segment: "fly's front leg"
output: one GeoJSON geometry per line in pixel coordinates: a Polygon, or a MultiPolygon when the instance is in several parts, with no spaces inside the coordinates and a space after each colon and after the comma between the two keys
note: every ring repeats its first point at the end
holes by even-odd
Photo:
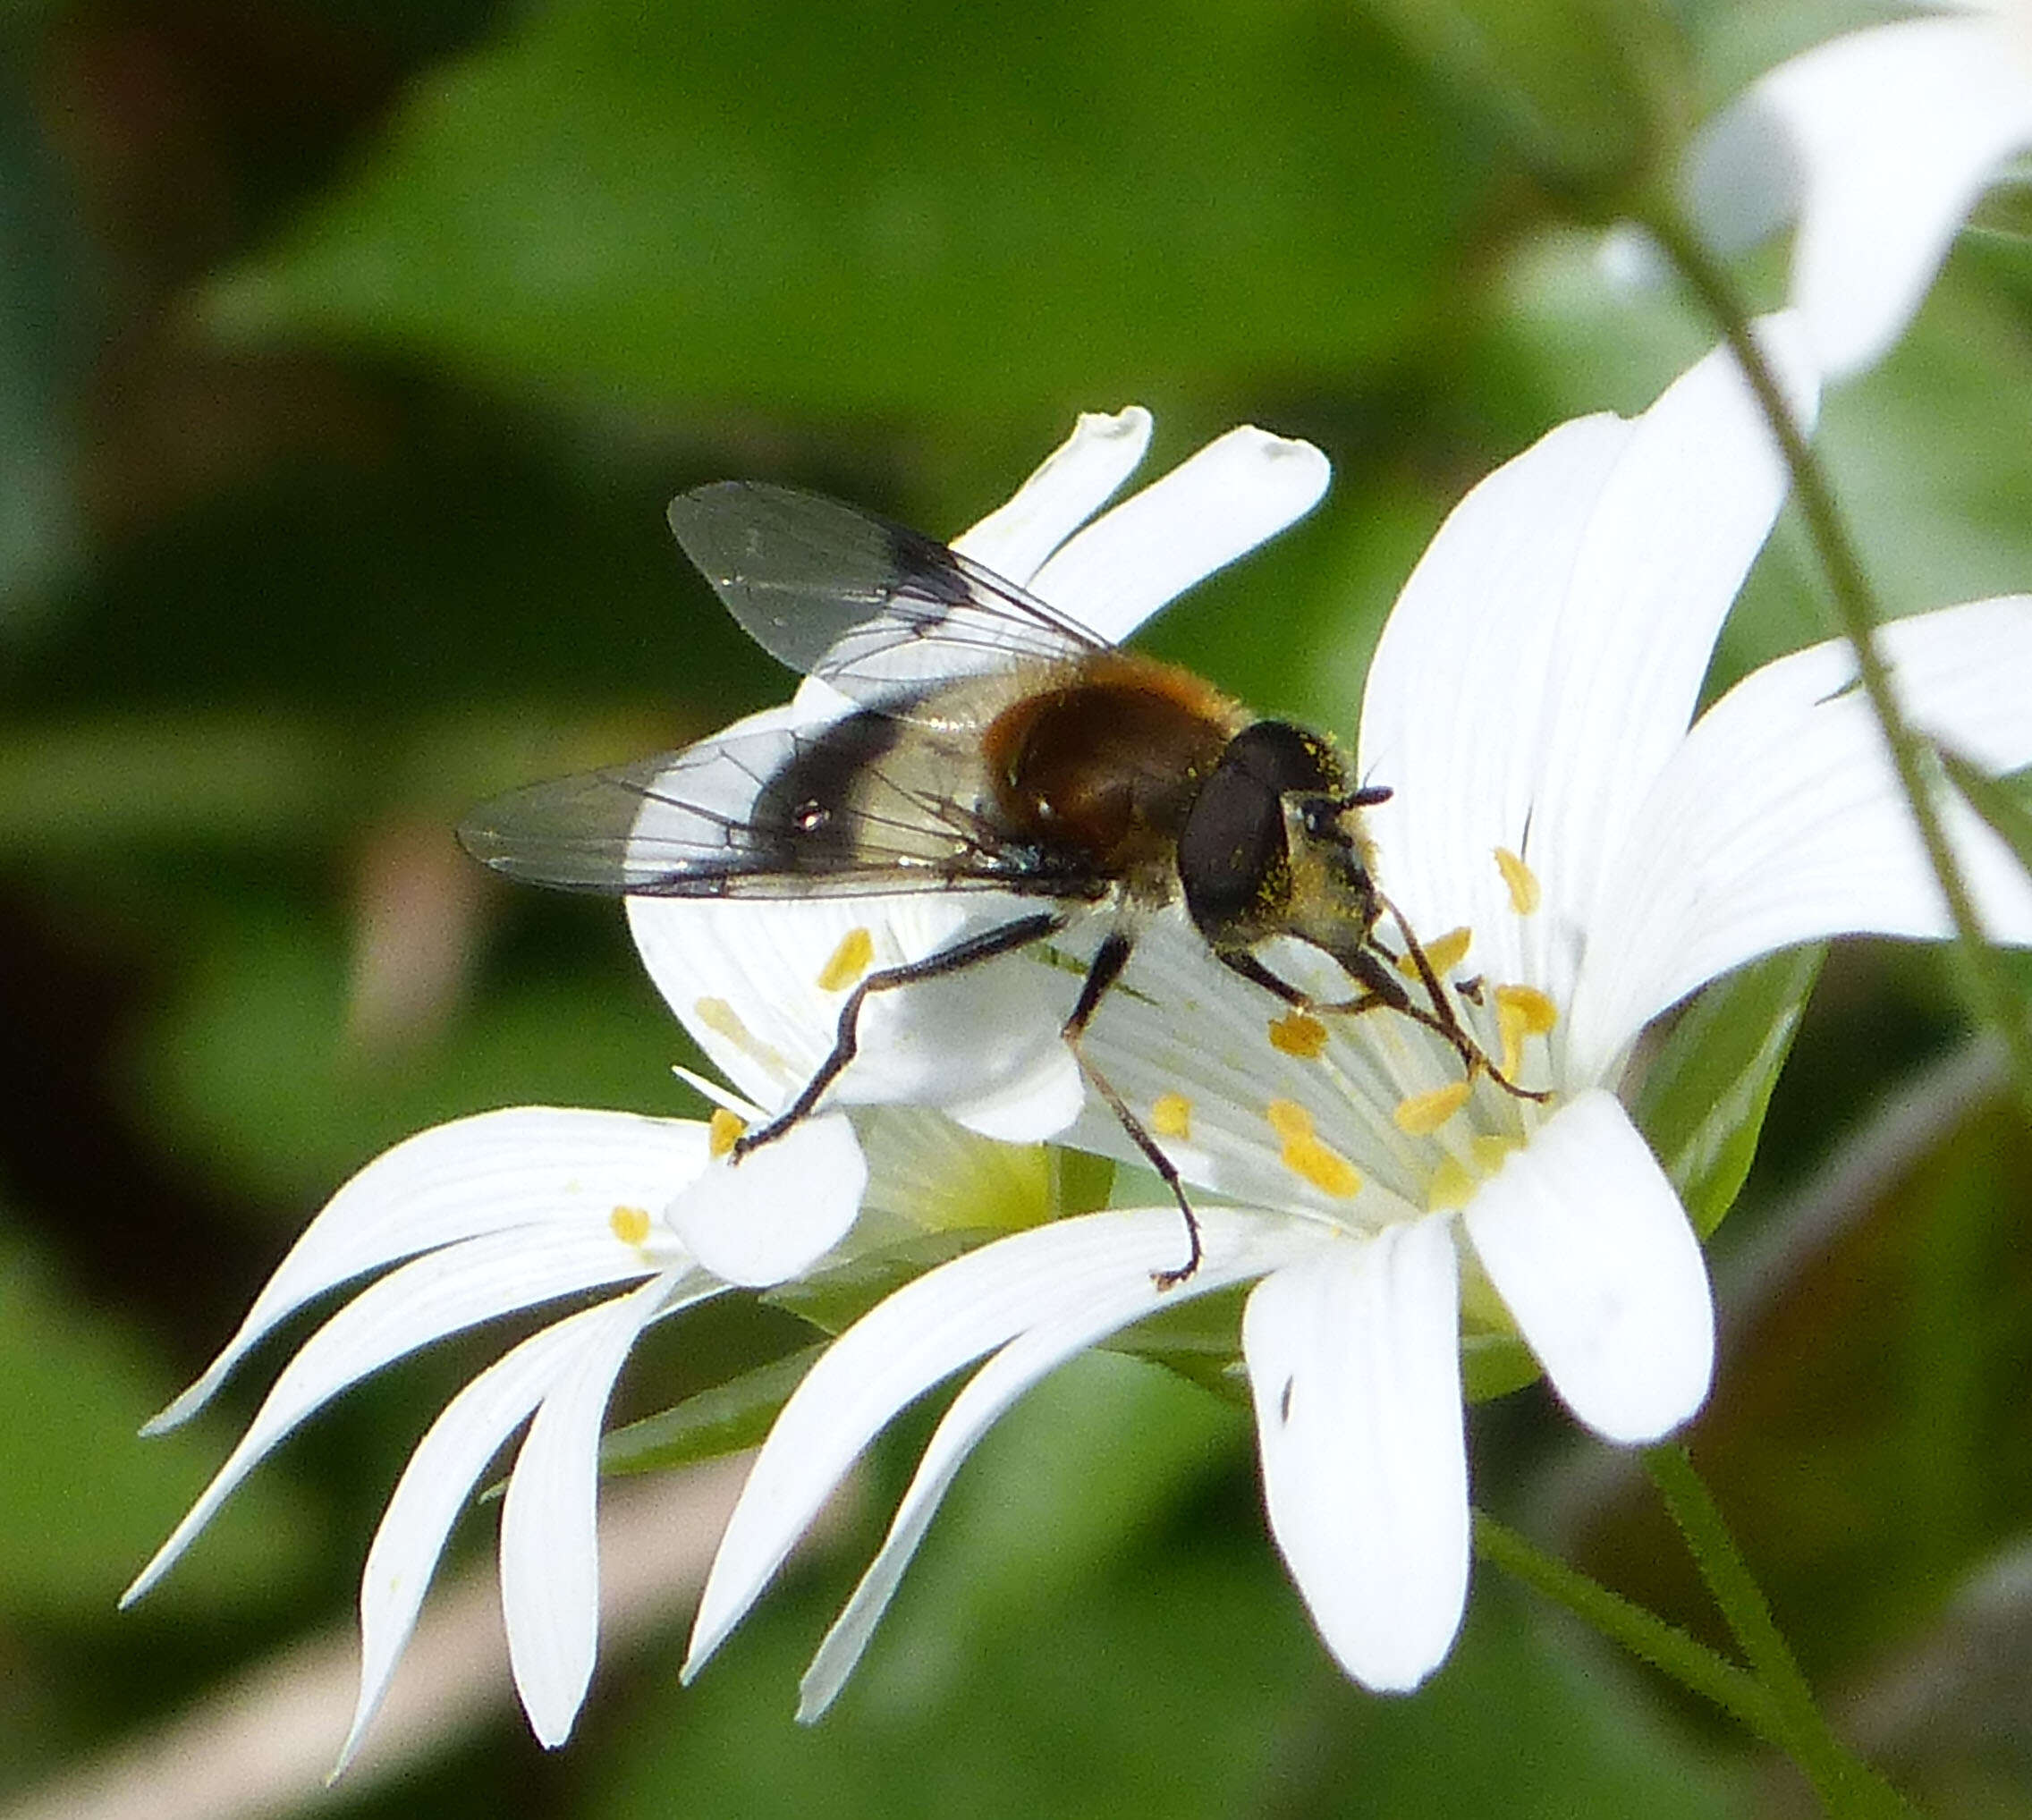
{"type": "Polygon", "coordinates": [[[948,976],[1029,945],[1063,929],[1067,919],[1057,912],[1042,912],[976,935],[923,958],[869,974],[854,987],[842,1006],[833,1048],[790,1105],[766,1123],[742,1134],[733,1144],[730,1159],[735,1162],[784,1134],[813,1112],[821,1097],[858,1054],[858,1024],[862,1007],[869,995],[948,976]]]}
{"type": "Polygon", "coordinates": [[[1104,995],[1121,976],[1133,950],[1132,937],[1119,928],[1105,937],[1089,966],[1077,1003],[1061,1031],[1083,1074],[1168,1188],[1184,1220],[1189,1241],[1189,1255],[1181,1267],[1152,1273],[1153,1282],[1160,1291],[1172,1289],[1189,1279],[1198,1270],[1204,1256],[1200,1231],[1178,1171],[1118,1091],[1082,1050],[1081,1038],[1104,995]]]}

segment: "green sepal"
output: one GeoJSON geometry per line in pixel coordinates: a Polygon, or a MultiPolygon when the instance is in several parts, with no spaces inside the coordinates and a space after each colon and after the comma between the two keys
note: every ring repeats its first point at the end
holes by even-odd
{"type": "Polygon", "coordinates": [[[1789,949],[1746,965],[1702,991],[1667,1028],[1644,1070],[1632,1115],[1681,1197],[1697,1232],[1704,1240],[1713,1232],[1733,1203],[1750,1166],[1774,1083],[1788,1054],[1825,953],[1823,944],[1789,949]]]}
{"type": "Polygon", "coordinates": [[[822,1342],[757,1367],[696,1394],[663,1411],[614,1430],[603,1438],[598,1457],[602,1474],[614,1476],[666,1469],[724,1455],[760,1443],[792,1393],[827,1347],[822,1342]]]}

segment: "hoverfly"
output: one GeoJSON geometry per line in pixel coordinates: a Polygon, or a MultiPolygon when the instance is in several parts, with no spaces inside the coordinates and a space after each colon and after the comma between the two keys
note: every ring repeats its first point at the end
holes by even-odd
{"type": "Polygon", "coordinates": [[[741,626],[776,659],[844,696],[847,711],[813,726],[728,732],[673,754],[509,792],[472,812],[459,831],[471,854],[505,876],[546,885],[623,894],[759,900],[985,889],[1037,900],[1040,908],[862,978],[843,1001],[831,1052],[784,1110],[735,1141],[735,1161],[804,1120],[853,1059],[868,996],[952,974],[1052,938],[1093,911],[1110,918],[1061,1033],[1088,1080],[1174,1197],[1188,1226],[1189,1257],[1156,1279],[1167,1287],[1189,1278],[1202,1256],[1198,1228],[1179,1173],[1156,1139],[1080,1047],[1084,1032],[1129,961],[1142,922],[1180,902],[1216,961],[1290,1007],[1329,1014],[1387,1010],[1429,1028],[1455,1049],[1465,1069],[1518,1094],[1459,1021],[1415,937],[1376,885],[1361,812],[1392,792],[1355,783],[1328,740],[1283,721],[1258,719],[1188,670],[1113,647],[1032,596],[928,537],[834,501],[768,484],[723,481],[679,495],[667,512],[677,541],[741,626]],[[1274,936],[1295,937],[1329,955],[1351,982],[1347,997],[1324,1003],[1281,978],[1255,952],[1274,936]],[[1376,935],[1386,910],[1395,922],[1422,1003],[1376,935]]]}

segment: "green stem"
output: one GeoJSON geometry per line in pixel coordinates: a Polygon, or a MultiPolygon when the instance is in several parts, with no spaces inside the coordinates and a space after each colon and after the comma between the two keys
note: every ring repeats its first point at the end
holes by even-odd
{"type": "Polygon", "coordinates": [[[1930,746],[1902,715],[1877,638],[1879,610],[1825,475],[1751,330],[1749,317],[1724,268],[1670,205],[1653,207],[1644,223],[1723,332],[1779,444],[1807,526],[1830,586],[1842,632],[1855,652],[1862,687],[1884,733],[1928,860],[1946,901],[1962,961],[1961,979],[1968,1007],[1977,1022],[1996,1029],[2009,1048],[2017,1092],[2026,1110],[2032,1113],[2032,1027],[2019,1012],[2011,982],[1985,932],[1950,843],[1926,772],[1930,746]]]}
{"type": "Polygon", "coordinates": [[[1727,1661],[1688,1634],[1541,1551],[1521,1536],[1478,1511],[1474,1514],[1474,1539],[1477,1553],[1693,1691],[1714,1703],[1763,1741],[1781,1749],[1787,1748],[1788,1733],[1776,1701],[1756,1677],[1727,1661]]]}
{"type": "Polygon", "coordinates": [[[1764,1693],[1769,1697],[1782,1733],[1776,1740],[1812,1784],[1826,1812],[1834,1816],[1910,1816],[1915,1811],[1890,1784],[1875,1773],[1833,1735],[1718,1510],[1682,1446],[1665,1444],[1644,1450],[1643,1461],[1764,1693]]]}

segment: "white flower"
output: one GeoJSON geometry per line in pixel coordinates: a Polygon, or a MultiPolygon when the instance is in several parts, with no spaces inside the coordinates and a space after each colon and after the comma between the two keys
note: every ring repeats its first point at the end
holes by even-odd
{"type": "MultiPolygon", "coordinates": [[[[857,1249],[953,1218],[1006,1228],[1046,1211],[1043,1172],[927,1114],[861,1115],[877,1176],[843,1115],[818,1116],[731,1168],[707,1124],[601,1112],[523,1108],[466,1118],[413,1137],[364,1168],[311,1223],[216,1360],[148,1430],[166,1431],[203,1408],[229,1373],[284,1321],[338,1286],[381,1271],[300,1347],[213,1482],[123,1597],[131,1604],[169,1570],[239,1483],[305,1418],[365,1376],[444,1335],[563,1297],[629,1284],[624,1292],[564,1317],[515,1347],[457,1394],[423,1438],[397,1486],[368,1553],[360,1592],[363,1658],[360,1702],[340,1762],[351,1757],[388,1685],[456,1516],[497,1451],[527,1421],[503,1507],[499,1565],[513,1675],[533,1731],[548,1746],[569,1735],[595,1665],[597,1618],[595,1518],[599,1426],[632,1342],[649,1323],[734,1285],[772,1285],[799,1275],[855,1231],[857,1249]]],[[[1082,419],[1070,441],[1010,503],[960,541],[978,560],[1051,592],[1093,626],[1122,630],[1309,508],[1326,481],[1317,452],[1248,430],[1236,431],[1077,535],[1139,461],[1151,430],[1146,411],[1082,419]]],[[[915,898],[867,909],[632,900],[630,913],[646,961],[692,1033],[749,1099],[694,1082],[747,1123],[784,1105],[833,1043],[842,993],[868,965],[937,948],[986,906],[915,898]],[[786,908],[800,944],[789,964],[776,933],[786,908]]],[[[983,1127],[1060,1129],[1079,1112],[1079,1085],[1053,1024],[985,1073],[947,1034],[952,1010],[994,1020],[1007,976],[925,988],[902,1020],[880,1006],[867,1018],[867,1048],[834,1099],[957,1101],[983,1127]]],[[[751,721],[826,718],[847,704],[809,681],[794,704],[751,721]]]]}
{"type": "MultiPolygon", "coordinates": [[[[1684,1209],[1613,1091],[1642,1027],[1709,978],[1775,948],[1851,931],[1939,938],[1949,924],[1844,646],[1826,644],[1768,665],[1689,724],[1718,628],[1783,497],[1783,467],[1736,370],[1724,352],[1698,365],[1637,420],[1598,415],[1565,425],[1477,487],[1452,514],[1406,587],[1379,647],[1365,701],[1359,777],[1396,792],[1371,815],[1377,877],[1449,979],[1481,982],[1448,998],[1507,1074],[1547,1096],[1541,1105],[1467,1079],[1455,1049],[1401,1013],[1299,1017],[1215,963],[1178,917],[1158,922],[1090,1029],[1090,1052],[1191,1181],[1231,1199],[1198,1203],[1205,1261],[1175,1290],[1152,1282],[1185,1248],[1174,1207],[1104,1211],[1003,1238],[911,1282],[845,1332],[782,1411],[726,1532],[698,1615],[688,1672],[695,1672],[746,1611],[851,1462],[893,1416],[949,1374],[987,1357],[937,1427],[882,1549],[804,1680],[802,1715],[816,1716],[839,1691],[960,1461],[1010,1401],[1058,1363],[1160,1308],[1255,1278],[1241,1331],[1272,1528],[1325,1642],[1350,1674],[1375,1689],[1410,1689],[1445,1656],[1463,1611],[1470,1542],[1460,1372],[1462,1329],[1520,1332],[1562,1398],[1596,1432],[1623,1443],[1661,1437],[1697,1410],[1710,1382],[1714,1322],[1703,1259],[1684,1209]]],[[[2032,762],[2032,597],[1937,612],[1887,628],[1883,642],[1914,724],[1995,772],[2032,762]]],[[[1990,832],[1954,804],[1948,823],[1992,935],[2032,943],[2032,888],[1990,832]]],[[[1760,330],[1804,419],[1815,391],[1795,320],[1760,330]]],[[[1134,1158],[1113,1119],[1088,1110],[1072,1141],[1134,1158]]],[[[1058,969],[1017,956],[1052,1004],[1058,969]]]]}
{"type": "Polygon", "coordinates": [[[1712,241],[1725,250],[1748,246],[1796,217],[1791,302],[1805,315],[1823,371],[1838,377],[1871,365],[1892,345],[1919,305],[1960,223],[2010,156],[2032,146],[2032,7],[2024,0],[1972,0],[1926,16],[1869,28],[1827,41],[1770,71],[1697,140],[1687,174],[1695,214],[1712,241]]]}
{"type": "Polygon", "coordinates": [[[470,1117],[415,1135],[368,1165],[318,1215],[268,1282],[236,1334],[202,1376],[147,1427],[158,1434],[190,1418],[250,1350],[307,1303],[369,1272],[387,1272],[356,1294],[296,1350],[231,1457],[122,1600],[136,1600],[166,1572],[239,1483],[307,1416],[366,1376],[440,1337],[562,1297],[628,1284],[626,1291],[566,1316],[516,1346],[455,1396],[421,1441],[395,1489],[368,1553],[360,1591],[363,1659],[359,1707],[340,1762],[351,1757],[393,1674],[453,1524],[478,1477],[512,1433],[529,1422],[509,1480],[501,1519],[500,1576],[513,1675],[533,1731],[548,1746],[568,1735],[594,1667],[597,1616],[595,1505],[600,1423],[616,1376],[636,1338],[651,1321],[722,1291],[728,1280],[701,1268],[678,1232],[699,1222],[770,1233],[777,1242],[765,1281],[792,1274],[832,1245],[854,1216],[866,1172],[854,1135],[842,1116],[814,1120],[785,1139],[765,1172],[715,1164],[707,1124],[603,1112],[522,1107],[470,1117]]]}

